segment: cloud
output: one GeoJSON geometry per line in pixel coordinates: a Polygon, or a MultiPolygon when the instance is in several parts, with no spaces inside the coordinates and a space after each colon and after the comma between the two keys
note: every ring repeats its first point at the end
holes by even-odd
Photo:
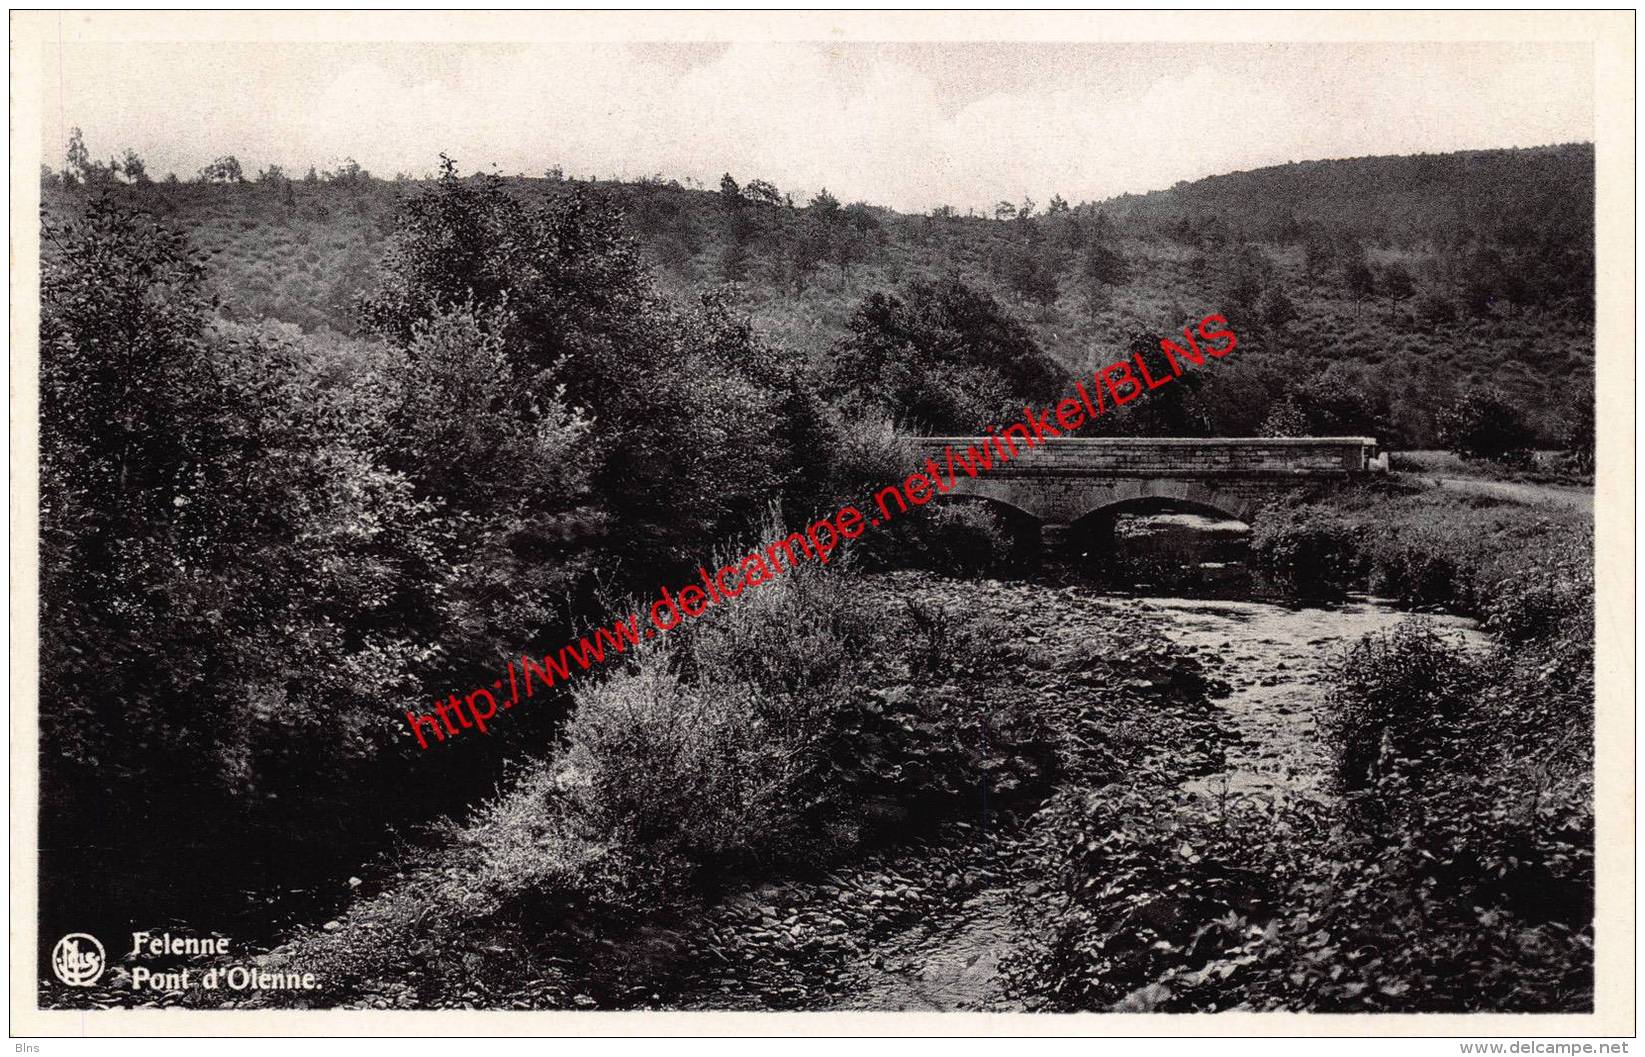
{"type": "Polygon", "coordinates": [[[71,45],[60,54],[61,93],[52,85],[43,135],[49,157],[58,157],[66,127],[79,124],[99,156],[132,146],[149,159],[151,171],[190,173],[216,155],[235,152],[250,171],[274,161],[296,171],[351,156],[376,173],[429,172],[443,150],[471,167],[535,174],[557,163],[573,174],[690,176],[712,186],[721,172],[765,178],[803,198],[825,185],[840,197],[920,210],[941,203],[987,210],[997,199],[1100,198],[1230,170],[1311,158],[1537,144],[1591,138],[1593,100],[1588,52],[1579,46],[1483,44],[1337,45],[922,45],[740,43],[682,45],[71,45]]]}

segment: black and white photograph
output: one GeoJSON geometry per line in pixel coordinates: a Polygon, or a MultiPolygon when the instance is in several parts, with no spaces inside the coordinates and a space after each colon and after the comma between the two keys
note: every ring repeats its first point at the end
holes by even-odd
{"type": "Polygon", "coordinates": [[[469,1033],[750,1034],[1019,1033],[1463,1035],[1524,1037],[1629,1038],[1634,1033],[1633,12],[718,13],[34,12],[12,13],[12,1008],[13,1034],[309,1034],[285,1014],[349,1013],[316,1033],[363,1033],[438,1010],[469,1033]]]}

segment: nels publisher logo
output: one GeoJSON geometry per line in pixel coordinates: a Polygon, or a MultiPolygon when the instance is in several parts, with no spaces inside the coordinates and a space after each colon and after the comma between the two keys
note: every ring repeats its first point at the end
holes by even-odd
{"type": "Polygon", "coordinates": [[[106,962],[104,948],[95,937],[80,932],[62,937],[53,948],[51,962],[53,972],[61,982],[70,986],[91,986],[102,976],[106,962]]]}

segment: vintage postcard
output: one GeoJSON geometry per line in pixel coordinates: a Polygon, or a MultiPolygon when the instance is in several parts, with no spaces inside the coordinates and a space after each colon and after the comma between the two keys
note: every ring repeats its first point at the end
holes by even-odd
{"type": "Polygon", "coordinates": [[[11,14],[11,1033],[18,1038],[145,1035],[980,1034],[1628,1038],[1634,1028],[1634,13],[73,12],[11,14]]]}

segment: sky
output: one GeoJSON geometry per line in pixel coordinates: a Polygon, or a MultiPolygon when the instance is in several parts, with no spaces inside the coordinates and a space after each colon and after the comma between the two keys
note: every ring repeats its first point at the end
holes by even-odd
{"type": "Polygon", "coordinates": [[[999,200],[1096,200],[1232,171],[1302,160],[1550,144],[1593,139],[1592,61],[1589,45],[1481,43],[1345,44],[698,43],[694,44],[72,44],[49,47],[42,139],[45,158],[58,159],[74,125],[96,158],[136,149],[156,179],[171,170],[186,178],[217,155],[235,154],[249,175],[273,162],[296,174],[353,157],[376,175],[430,173],[443,150],[468,169],[539,175],[554,164],[574,176],[691,178],[715,188],[721,173],[768,180],[802,200],[824,186],[838,197],[919,212],[943,204],[986,212],[999,200]]]}

